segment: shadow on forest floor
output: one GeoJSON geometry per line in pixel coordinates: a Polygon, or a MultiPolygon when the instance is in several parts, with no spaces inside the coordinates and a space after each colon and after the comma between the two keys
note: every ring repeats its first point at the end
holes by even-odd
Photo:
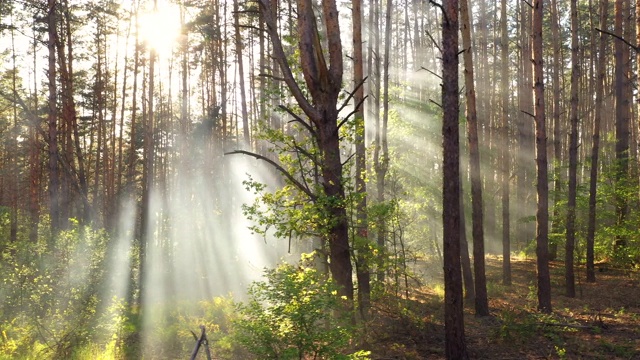
{"type": "MultiPolygon", "coordinates": [[[[564,294],[564,264],[556,262],[551,262],[553,313],[547,316],[536,311],[535,260],[512,260],[513,286],[501,285],[501,258],[487,257],[487,285],[491,316],[483,318],[474,317],[474,304],[465,304],[465,329],[469,352],[472,359],[640,359],[640,273],[604,269],[596,274],[597,283],[585,283],[583,266],[576,275],[576,298],[567,298],[564,294]]],[[[372,359],[444,359],[443,295],[441,286],[428,287],[417,285],[412,291],[410,299],[386,298],[373,304],[374,320],[368,330],[368,347],[372,352],[372,359]]]]}

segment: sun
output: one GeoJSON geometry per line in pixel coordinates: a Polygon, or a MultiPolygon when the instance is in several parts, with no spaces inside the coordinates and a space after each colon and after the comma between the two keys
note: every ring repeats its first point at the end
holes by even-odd
{"type": "Polygon", "coordinates": [[[151,9],[142,13],[139,20],[139,32],[140,38],[149,48],[153,49],[162,57],[169,56],[176,45],[181,33],[180,9],[177,5],[169,3],[159,4],[156,10],[151,9]]]}

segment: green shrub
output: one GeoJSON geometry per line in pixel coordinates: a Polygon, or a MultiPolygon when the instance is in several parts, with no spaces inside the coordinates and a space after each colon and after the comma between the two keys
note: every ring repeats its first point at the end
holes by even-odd
{"type": "Polygon", "coordinates": [[[249,290],[250,300],[245,304],[240,304],[238,308],[241,316],[235,323],[236,337],[246,349],[260,359],[302,359],[307,357],[317,359],[365,359],[367,354],[362,352],[346,355],[346,350],[354,335],[354,328],[351,324],[351,313],[345,310],[346,300],[338,297],[336,286],[311,266],[311,257],[305,257],[299,266],[284,264],[274,269],[265,271],[266,281],[253,283],[249,290]]]}

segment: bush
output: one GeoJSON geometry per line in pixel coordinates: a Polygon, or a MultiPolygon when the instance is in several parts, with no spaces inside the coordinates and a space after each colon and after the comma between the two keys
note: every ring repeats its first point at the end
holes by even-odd
{"type": "Polygon", "coordinates": [[[299,266],[284,264],[274,269],[265,271],[266,281],[253,283],[249,290],[250,299],[247,304],[239,304],[240,319],[235,322],[236,336],[238,340],[250,352],[260,359],[302,359],[306,358],[321,359],[345,359],[366,358],[366,354],[362,352],[346,355],[346,350],[354,335],[355,328],[351,325],[351,313],[346,310],[346,300],[338,296],[336,286],[311,266],[312,256],[305,256],[299,266]]]}

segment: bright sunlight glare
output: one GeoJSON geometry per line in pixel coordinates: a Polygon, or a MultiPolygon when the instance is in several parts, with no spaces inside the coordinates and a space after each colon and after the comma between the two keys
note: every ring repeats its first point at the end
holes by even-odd
{"type": "Polygon", "coordinates": [[[181,31],[180,10],[175,4],[168,3],[158,4],[157,10],[150,9],[140,15],[139,25],[140,37],[142,41],[157,52],[162,58],[166,55],[170,55],[180,36],[181,31]]]}

